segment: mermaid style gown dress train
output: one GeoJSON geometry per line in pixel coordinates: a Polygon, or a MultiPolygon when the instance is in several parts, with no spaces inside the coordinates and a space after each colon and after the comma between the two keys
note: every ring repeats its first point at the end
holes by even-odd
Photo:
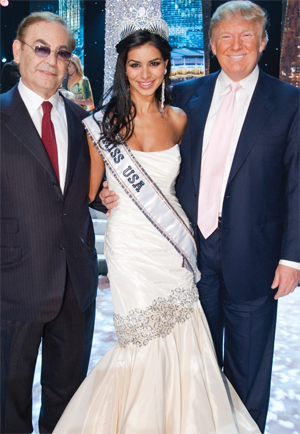
{"type": "MultiPolygon", "coordinates": [[[[260,434],[259,430],[234,390],[218,367],[210,332],[198,296],[192,273],[182,266],[182,257],[148,220],[123,190],[108,169],[107,176],[110,188],[119,195],[118,206],[113,210],[108,220],[105,239],[105,254],[107,259],[118,341],[98,363],[82,384],[72,399],[55,429],[53,434],[260,434]]],[[[189,223],[175,195],[175,182],[180,168],[180,151],[177,145],[165,151],[147,153],[136,151],[132,152],[184,221],[189,223]]]]}

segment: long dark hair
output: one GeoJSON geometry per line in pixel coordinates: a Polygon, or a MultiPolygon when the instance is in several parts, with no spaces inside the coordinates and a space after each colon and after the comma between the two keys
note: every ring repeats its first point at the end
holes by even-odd
{"type": "MultiPolygon", "coordinates": [[[[172,48],[166,40],[159,36],[144,30],[139,30],[125,38],[117,44],[116,48],[118,55],[114,77],[114,81],[112,86],[108,93],[112,95],[109,102],[101,107],[100,109],[104,110],[104,114],[101,127],[103,133],[101,138],[105,138],[116,145],[121,143],[122,140],[128,140],[133,135],[134,129],[133,121],[136,115],[136,108],[134,103],[131,98],[128,80],[126,74],[126,64],[128,52],[134,48],[142,46],[148,43],[152,45],[159,50],[164,60],[168,60],[167,71],[165,78],[166,83],[165,102],[168,105],[171,101],[171,94],[168,87],[170,81],[169,77],[171,64],[170,59],[172,48]],[[121,138],[120,134],[121,130],[126,131],[121,138]]],[[[159,102],[161,98],[161,84],[155,92],[155,99],[159,102]]]]}

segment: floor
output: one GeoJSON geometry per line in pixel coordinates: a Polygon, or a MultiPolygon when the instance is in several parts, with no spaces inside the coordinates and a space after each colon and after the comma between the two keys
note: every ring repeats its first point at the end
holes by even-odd
{"type": "MultiPolygon", "coordinates": [[[[270,404],[267,423],[266,434],[300,434],[300,339],[299,335],[300,325],[300,287],[287,297],[280,299],[279,306],[272,383],[270,404]]],[[[116,340],[112,317],[113,311],[108,279],[102,276],[99,280],[99,289],[97,299],[97,303],[95,331],[89,370],[93,368],[97,362],[109,349],[116,340]]],[[[38,434],[37,421],[39,410],[40,389],[39,382],[39,373],[41,360],[39,355],[34,383],[34,400],[33,411],[35,434],[38,434]]]]}

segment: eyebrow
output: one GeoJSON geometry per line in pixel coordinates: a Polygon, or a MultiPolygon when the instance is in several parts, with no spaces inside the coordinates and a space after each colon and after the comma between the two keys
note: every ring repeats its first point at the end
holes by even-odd
{"type": "MultiPolygon", "coordinates": [[[[151,60],[149,60],[149,64],[151,62],[153,62],[157,60],[163,60],[159,57],[151,60]]],[[[141,62],[136,60],[130,59],[129,58],[128,62],[141,63],[141,62]]]]}
{"type": "MultiPolygon", "coordinates": [[[[50,47],[49,43],[48,43],[42,39],[38,39],[33,42],[35,43],[39,43],[46,46],[50,47]]],[[[59,50],[63,48],[67,49],[68,50],[69,50],[68,46],[64,45],[59,45],[61,46],[58,46],[57,50],[59,50]]]]}
{"type": "MultiPolygon", "coordinates": [[[[254,32],[254,30],[252,29],[247,28],[243,28],[241,31],[241,33],[246,32],[254,32]]],[[[228,30],[224,30],[220,32],[221,34],[228,33],[232,33],[232,29],[226,29],[228,30]]]]}

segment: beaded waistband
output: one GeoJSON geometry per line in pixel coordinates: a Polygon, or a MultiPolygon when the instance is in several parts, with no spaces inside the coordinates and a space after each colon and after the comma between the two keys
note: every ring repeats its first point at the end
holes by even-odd
{"type": "Polygon", "coordinates": [[[165,337],[172,332],[172,330],[177,323],[183,323],[191,316],[193,308],[193,304],[198,301],[199,297],[197,288],[195,285],[188,289],[177,288],[171,291],[169,297],[165,298],[160,297],[154,300],[150,307],[142,309],[137,309],[130,311],[128,315],[124,316],[118,314],[114,314],[114,323],[119,343],[121,347],[125,347],[129,343],[139,346],[147,345],[149,341],[159,337],[165,337]]]}

